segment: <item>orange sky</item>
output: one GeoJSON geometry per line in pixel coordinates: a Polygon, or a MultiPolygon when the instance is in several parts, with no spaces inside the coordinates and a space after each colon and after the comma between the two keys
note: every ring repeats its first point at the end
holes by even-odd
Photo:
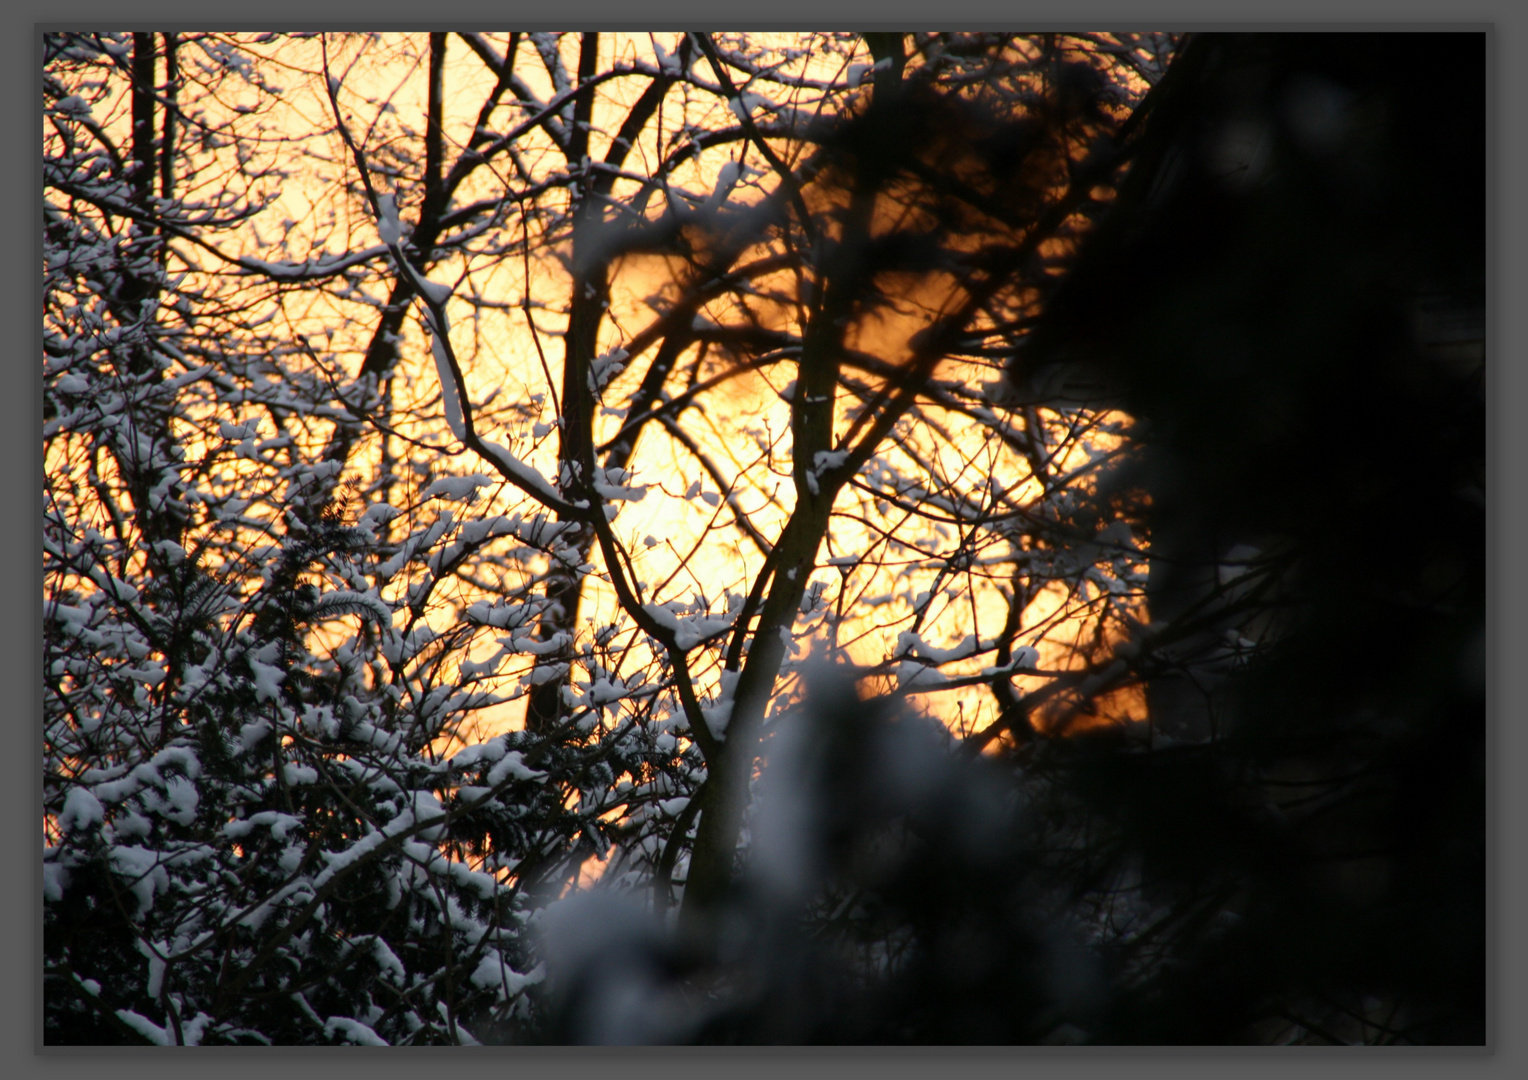
{"type": "MultiPolygon", "coordinates": [[[[869,666],[895,654],[899,635],[913,627],[930,646],[947,649],[972,636],[990,641],[1006,618],[1007,553],[999,542],[973,568],[951,575],[942,559],[961,539],[951,528],[923,522],[847,487],[812,581],[820,590],[820,608],[797,623],[798,646],[806,653],[835,638],[852,661],[869,666]]],[[[529,295],[555,385],[561,348],[557,307],[566,301],[567,276],[550,256],[538,260],[483,258],[449,261],[431,271],[433,280],[455,284],[452,339],[489,435],[548,476],[555,469],[554,394],[520,302],[529,295]],[[494,306],[474,310],[466,295],[482,296],[494,306]]],[[[330,255],[377,243],[376,224],[345,192],[342,180],[352,169],[332,128],[316,42],[278,39],[256,49],[280,95],[264,99],[248,86],[222,102],[225,122],[236,127],[261,116],[298,145],[271,147],[289,174],[281,183],[263,185],[274,198],[243,230],[238,253],[273,261],[330,255]]],[[[729,526],[713,481],[679,442],[649,431],[636,458],[632,484],[647,487],[643,500],[621,504],[614,526],[641,574],[658,589],[651,601],[705,599],[724,611],[727,593],[744,594],[762,563],[761,553],[729,526]]],[[[781,397],[793,373],[785,364],[723,381],[683,418],[684,430],[735,484],[732,496],[766,538],[777,534],[792,504],[788,440],[790,404],[781,397]]],[[[331,70],[343,73],[342,105],[379,163],[390,141],[407,141],[423,128],[426,67],[421,36],[382,35],[375,41],[329,34],[331,70]]],[[[952,484],[1022,505],[1040,494],[1020,456],[993,439],[989,426],[945,411],[941,429],[909,428],[882,456],[910,473],[929,468],[952,484]]],[[[317,289],[290,291],[273,301],[275,318],[307,336],[326,365],[353,369],[377,318],[370,310],[317,289]]],[[[1042,668],[1074,667],[1095,605],[1054,585],[1043,589],[1027,611],[1021,643],[1038,645],[1042,668]]],[[[429,347],[416,319],[407,321],[397,392],[401,429],[416,439],[442,439],[444,427],[429,347]]],[[[452,37],[447,51],[445,128],[448,141],[460,146],[493,79],[469,49],[452,37]]],[[[602,346],[622,346],[655,316],[645,300],[664,282],[651,265],[632,262],[616,276],[602,346]]],[[[849,64],[868,60],[839,38],[820,37],[792,63],[802,78],[837,82],[829,97],[847,95],[849,64]]],[[[989,722],[995,711],[990,691],[980,685],[919,695],[943,720],[966,730],[989,722]]],[[[597,100],[591,155],[601,156],[626,107],[647,83],[642,77],[606,82],[597,100]]],[[[675,91],[661,135],[671,138],[677,125],[732,121],[719,98],[675,91]]],[[[722,147],[699,155],[670,181],[704,195],[736,150],[722,147]]],[[[861,346],[893,357],[922,320],[910,310],[902,323],[861,328],[861,346]]],[[[425,619],[442,630],[481,594],[459,579],[440,591],[425,619]]],[[[1056,455],[1060,472],[1079,470],[1117,438],[1082,434],[1056,455]]],[[[595,575],[587,579],[588,629],[619,621],[613,594],[595,575]]],[[[485,488],[486,504],[452,507],[458,516],[529,509],[523,495],[497,484],[485,488]]],[[[654,58],[648,35],[611,35],[607,54],[638,61],[654,58]]],[[[623,401],[646,366],[636,362],[602,392],[607,406],[623,401]]],[[[639,172],[663,153],[651,124],[627,166],[639,172]]],[[[550,144],[532,132],[522,147],[527,162],[552,164],[550,144]]],[[[499,180],[489,172],[457,194],[459,203],[486,195],[499,180]]],[[[493,471],[470,456],[430,462],[451,472],[493,471]]],[[[972,675],[991,662],[991,652],[945,667],[948,675],[972,675]]],[[[729,198],[741,203],[758,198],[760,176],[747,174],[729,198]]],[[[596,442],[610,438],[625,420],[618,412],[597,416],[596,442]]],[[[536,64],[524,61],[517,67],[542,95],[554,91],[536,64]]],[[[489,713],[486,726],[518,723],[523,701],[489,713]]],[[[404,222],[417,212],[419,192],[404,183],[398,191],[404,222]]],[[[940,376],[977,384],[992,373],[947,366],[940,376]]],[[[496,650],[486,633],[467,655],[478,662],[496,650]]],[[[715,691],[715,662],[697,666],[702,688],[715,691]]],[[[638,642],[628,656],[631,671],[646,665],[646,650],[638,642]]],[[[408,518],[428,520],[438,505],[403,508],[408,518]]],[[[372,443],[356,472],[375,468],[380,444],[372,443]]],[[[528,666],[517,662],[501,681],[508,692],[528,666]]],[[[454,732],[448,742],[476,741],[492,731],[454,732]]],[[[1118,702],[1133,717],[1143,713],[1138,695],[1118,702]]],[[[840,432],[851,402],[840,392],[840,432]]],[[[733,314],[720,303],[709,314],[721,321],[733,314]]],[[[512,114],[501,106],[493,122],[505,126],[512,114]]],[[[659,42],[672,51],[675,35],[659,35],[659,42]]],[[[615,191],[629,196],[636,186],[622,182],[615,191]]],[[[804,106],[821,91],[802,89],[804,106]]],[[[1059,435],[1069,419],[1050,418],[1059,435]]],[[[1041,682],[1018,678],[1021,692],[1041,682]]],[[[763,167],[755,152],[744,164],[763,167]]],[[[502,49],[506,34],[489,38],[502,49]]]]}

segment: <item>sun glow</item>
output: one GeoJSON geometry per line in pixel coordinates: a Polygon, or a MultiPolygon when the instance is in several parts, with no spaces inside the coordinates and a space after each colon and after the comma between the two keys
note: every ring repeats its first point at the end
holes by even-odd
{"type": "MultiPolygon", "coordinates": [[[[574,490],[559,456],[570,422],[566,365],[582,302],[595,297],[588,425],[619,568],[647,617],[691,635],[683,651],[697,706],[724,717],[738,664],[749,652],[773,553],[808,494],[852,453],[911,377],[921,389],[837,494],[793,623],[768,716],[780,717],[800,695],[799,671],[816,659],[852,664],[868,688],[902,695],[964,738],[993,727],[1001,710],[994,682],[1035,698],[1033,722],[1056,730],[1144,718],[1144,697],[1127,679],[1081,716],[1045,689],[1091,669],[1144,619],[1144,541],[1129,508],[1097,521],[1098,477],[1130,449],[1130,418],[1116,411],[997,406],[985,388],[1002,380],[1002,357],[944,356],[918,376],[920,337],[973,302],[982,276],[956,268],[995,247],[1028,243],[1000,185],[953,217],[937,188],[905,179],[877,194],[866,218],[869,243],[948,231],[944,263],[867,274],[868,292],[843,318],[827,443],[803,473],[792,459],[807,346],[829,277],[774,218],[793,186],[824,237],[842,240],[850,226],[853,190],[810,164],[813,146],[784,134],[791,124],[864,109],[876,69],[853,34],[752,36],[753,73],[730,98],[700,58],[688,79],[668,67],[682,43],[676,35],[602,35],[584,120],[577,88],[553,72],[580,69],[578,36],[450,36],[434,97],[427,35],[228,36],[252,61],[198,106],[180,166],[189,178],[222,177],[226,224],[202,244],[170,243],[164,260],[177,291],[206,309],[155,362],[182,391],[164,432],[196,497],[180,544],[239,608],[271,581],[245,571],[321,520],[361,531],[376,548],[351,570],[316,560],[296,570],[286,587],[352,596],[371,589],[392,615],[384,627],[360,600],[336,602],[298,628],[309,652],[410,709],[455,708],[426,744],[437,762],[524,726],[538,686],[557,685],[570,722],[593,741],[634,723],[662,730],[679,711],[666,657],[619,594],[605,544],[567,541],[540,492],[574,490]],[[434,309],[401,291],[395,259],[427,227],[439,253],[414,273],[441,302],[474,428],[500,458],[476,455],[451,430],[434,309]],[[215,341],[259,333],[271,345],[241,399],[230,398],[215,341]],[[602,183],[598,213],[652,237],[606,257],[577,220],[585,189],[602,183]],[[577,569],[577,618],[553,634],[547,583],[577,569]],[[525,56],[510,95],[486,62],[514,43],[525,56]],[[310,388],[317,406],[282,397],[282,380],[310,388]],[[386,662],[352,663],[381,634],[386,662]],[[437,107],[440,159],[419,160],[434,127],[437,107]],[[584,263],[600,256],[602,270],[577,293],[584,263]],[[398,225],[378,221],[382,195],[397,205],[398,225]],[[450,183],[449,213],[425,204],[450,183]]],[[[88,489],[123,482],[63,425],[46,446],[49,486],[80,529],[110,526],[88,489]]],[[[1022,321],[1037,302],[1044,274],[989,300],[961,329],[973,341],[1022,321]]],[[[1014,53],[1004,74],[970,82],[961,94],[997,94],[1011,110],[1034,98],[1039,60],[1014,53]]],[[[1041,267],[1069,253],[1087,222],[1074,212],[1032,245],[1041,267]]],[[[964,184],[991,187],[979,157],[950,134],[942,145],[964,184]]],[[[105,134],[130,144],[132,118],[121,93],[100,99],[105,134]]],[[[1031,182],[1045,199],[1060,199],[1075,161],[1064,152],[1031,182]]],[[[53,585],[69,595],[100,586],[66,574],[53,585]]],[[[613,794],[604,819],[619,824],[632,805],[613,794]]],[[[682,726],[668,744],[679,755],[698,735],[682,726]]],[[[145,567],[139,551],[121,573],[145,567]]]]}

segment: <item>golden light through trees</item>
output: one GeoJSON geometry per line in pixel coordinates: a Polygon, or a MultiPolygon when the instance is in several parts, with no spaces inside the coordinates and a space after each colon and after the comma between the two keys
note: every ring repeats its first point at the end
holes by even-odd
{"type": "MultiPolygon", "coordinates": [[[[52,626],[49,851],[94,822],[148,838],[158,813],[186,849],[269,878],[273,932],[230,892],[220,931],[165,947],[191,964],[245,965],[193,1011],[215,1025],[315,928],[344,882],[380,877],[467,934],[474,1016],[520,1017],[535,947],[508,932],[600,860],[604,874],[703,925],[743,850],[755,769],[813,664],[847,664],[865,693],[907,697],[973,752],[1144,715],[1137,677],[1111,657],[1145,620],[1142,495],[1109,487],[1132,448],[1130,418],[1107,403],[1071,403],[1001,391],[1003,366],[1118,177],[1110,143],[1165,64],[1173,39],[1153,35],[187,34],[58,37],[46,73],[46,601],[52,626]],[[441,892],[445,880],[485,905],[467,930],[441,892]]],[[[407,1001],[373,1008],[367,1032],[406,1022],[452,1042],[457,1029],[407,1001]]],[[[438,947],[401,929],[394,951],[438,947]]]]}
{"type": "MultiPolygon", "coordinates": [[[[752,277],[746,297],[731,290],[699,304],[694,318],[717,327],[715,341],[693,344],[674,362],[699,391],[677,437],[649,423],[632,469],[645,500],[624,506],[616,525],[643,576],[659,586],[652,603],[745,596],[763,558],[757,539],[777,535],[790,506],[789,403],[779,396],[793,379],[788,356],[760,366],[726,353],[726,331],[742,326],[787,336],[799,321],[799,272],[784,268],[752,277]],[[747,524],[727,526],[731,506],[747,524]]],[[[354,165],[336,131],[324,80],[337,80],[337,99],[382,188],[392,185],[405,222],[417,214],[427,186],[399,169],[416,168],[428,110],[428,42],[405,36],[327,36],[323,40],[278,38],[249,46],[257,75],[280,89],[265,95],[269,127],[241,165],[271,201],[219,249],[247,265],[206,264],[208,286],[240,289],[267,264],[316,267],[377,248],[374,219],[355,187],[354,165]]],[[[571,181],[548,190],[537,203],[513,203],[501,187],[512,176],[509,162],[493,160],[469,174],[453,196],[463,206],[501,201],[512,218],[476,251],[453,246],[431,270],[433,280],[451,284],[452,337],[482,429],[505,432],[508,448],[544,476],[556,474],[556,404],[568,278],[556,215],[567,212],[571,181]]],[[[990,641],[1006,619],[1009,554],[986,547],[957,578],[948,557],[963,544],[956,521],[922,523],[915,509],[867,496],[835,519],[823,549],[831,561],[810,584],[821,632],[803,626],[803,644],[827,632],[861,665],[875,666],[896,652],[897,635],[914,626],[945,650],[966,639],[990,641]]],[[[958,396],[933,425],[912,424],[891,452],[959,499],[977,477],[987,484],[985,514],[1019,511],[1041,495],[1028,463],[991,428],[1028,422],[994,415],[974,392],[992,373],[951,361],[940,373],[944,393],[958,396]]],[[[402,492],[421,491],[437,473],[484,471],[454,444],[441,419],[441,391],[419,319],[406,318],[388,388],[394,437],[372,433],[352,455],[345,476],[376,476],[386,454],[402,492]]],[[[248,323],[274,317],[296,347],[305,339],[323,378],[354,370],[377,344],[364,285],[284,287],[277,273],[264,312],[255,306],[240,315],[248,323]]],[[[507,101],[482,114],[495,81],[478,52],[504,42],[448,40],[442,72],[442,136],[450,170],[469,160],[474,126],[528,127],[527,107],[507,101]]],[[[684,81],[667,94],[611,184],[609,199],[663,206],[641,182],[687,133],[737,121],[723,100],[684,81]]],[[[621,349],[653,326],[652,298],[665,309],[685,290],[682,259],[633,253],[614,263],[598,353],[621,349]]],[[[843,109],[868,88],[850,85],[854,41],[827,39],[827,49],[782,38],[774,74],[792,95],[775,106],[803,112],[843,109]]],[[[590,160],[603,159],[647,81],[634,72],[658,65],[651,39],[634,34],[602,40],[590,123],[590,160]]],[[[773,180],[757,151],[726,144],[720,150],[691,154],[663,177],[671,199],[687,191],[698,210],[721,195],[716,179],[726,165],[739,178],[720,204],[741,211],[761,200],[773,180]]],[[[912,292],[858,321],[848,347],[896,365],[910,335],[947,304],[951,286],[919,274],[912,292]]],[[[1030,635],[1042,651],[1042,668],[1068,667],[1096,605],[1058,584],[1044,588],[1028,624],[1067,629],[1030,635]]],[[[1053,484],[1088,475],[1091,452],[1117,444],[1118,418],[1074,424],[1036,417],[1053,430],[1053,484]]],[[[602,389],[594,420],[594,444],[607,446],[627,422],[648,353],[602,389]]],[[[541,129],[531,128],[514,140],[515,171],[570,167],[541,129]]],[[[483,595],[458,578],[421,618],[438,633],[460,623],[460,611],[483,595]]],[[[616,599],[597,574],[587,582],[578,634],[619,622],[616,599]]],[[[939,715],[979,727],[993,715],[992,698],[978,688],[949,692],[939,715]]],[[[259,85],[242,84],[207,121],[210,129],[262,113],[259,85]]],[[[541,64],[526,63],[518,76],[544,101],[567,91],[541,64]]],[[[478,494],[495,512],[525,511],[522,493],[494,484],[478,494]]],[[[736,256],[736,265],[765,264],[779,254],[764,236],[736,256]]],[[[841,432],[857,401],[846,387],[837,408],[841,432]]],[[[558,41],[566,70],[576,67],[575,36],[558,41]]],[[[951,671],[972,676],[983,666],[976,657],[951,671]]],[[[881,212],[908,215],[891,194],[881,212]]],[[[875,385],[876,371],[859,375],[862,389],[875,385]]]]}
{"type": "Polygon", "coordinates": [[[43,1016],[47,1044],[918,1043],[1484,1042],[1486,1026],[1485,34],[222,32],[41,32],[43,1016]]]}

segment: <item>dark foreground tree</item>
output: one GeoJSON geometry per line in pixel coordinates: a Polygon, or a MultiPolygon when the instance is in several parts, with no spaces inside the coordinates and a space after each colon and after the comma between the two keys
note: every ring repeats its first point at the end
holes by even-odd
{"type": "Polygon", "coordinates": [[[1122,1036],[1187,1042],[1236,1037],[1284,1015],[1318,1039],[1359,1034],[1470,1044],[1485,1039],[1485,182],[1485,43],[1481,35],[1212,35],[1192,42],[1178,57],[1132,176],[1014,366],[1067,360],[1097,365],[1124,388],[1122,406],[1144,422],[1138,474],[1120,479],[1151,491],[1151,614],[1175,640],[1151,646],[1150,714],[1181,740],[1171,751],[1142,761],[1095,755],[1078,775],[1080,787],[1157,877],[1178,892],[1182,919],[1197,903],[1235,928],[1183,939],[1181,965],[1120,1017],[1122,1036]],[[1425,62],[1437,78],[1411,76],[1425,62]]]}

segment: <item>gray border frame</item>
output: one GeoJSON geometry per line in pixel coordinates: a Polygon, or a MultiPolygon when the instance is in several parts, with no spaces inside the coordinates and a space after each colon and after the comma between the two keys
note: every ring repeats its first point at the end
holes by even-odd
{"type": "MultiPolygon", "coordinates": [[[[0,505],[26,506],[24,527],[0,530],[10,573],[0,574],[0,661],[15,728],[23,731],[28,752],[7,755],[3,809],[18,822],[34,821],[41,792],[36,759],[40,697],[37,599],[40,594],[40,389],[38,301],[40,164],[35,152],[41,92],[36,76],[39,26],[60,23],[132,26],[411,28],[438,26],[661,29],[706,26],[773,29],[859,25],[911,26],[934,17],[949,26],[1240,28],[1354,30],[1374,27],[1487,30],[1491,95],[1489,187],[1491,281],[1488,336],[1488,640],[1490,911],[1492,1001],[1487,1049],[1268,1050],[856,1049],[661,1050],[487,1049],[450,1066],[477,1074],[524,1068],[534,1075],[688,1076],[715,1073],[758,1075],[1010,1076],[1018,1070],[1043,1076],[1303,1076],[1528,1075],[1528,934],[1513,912],[1528,909],[1524,880],[1528,786],[1516,783],[1528,739],[1517,719],[1528,699],[1528,666],[1515,659],[1528,651],[1528,568],[1517,558],[1528,530],[1528,426],[1512,422],[1528,396],[1523,305],[1528,208],[1509,193],[1524,187],[1527,18],[1505,0],[1450,4],[1427,0],[1290,0],[1227,4],[1204,0],[1179,0],[1146,8],[1117,0],[937,0],[775,0],[752,10],[698,0],[648,0],[637,7],[615,0],[567,0],[552,7],[515,0],[437,0],[426,7],[403,0],[265,1],[252,10],[189,0],[140,0],[125,6],[102,0],[24,0],[5,9],[0,56],[2,145],[34,148],[0,176],[15,219],[30,222],[29,243],[12,238],[3,267],[7,341],[15,348],[25,325],[31,352],[7,365],[29,373],[0,404],[0,505]]],[[[9,1076],[199,1075],[211,1068],[239,1077],[260,1075],[275,1067],[311,1074],[337,1065],[405,1077],[426,1064],[419,1051],[320,1050],[208,1051],[217,1059],[167,1050],[40,1050],[40,866],[32,842],[24,841],[2,896],[0,1055],[9,1076]]]]}

